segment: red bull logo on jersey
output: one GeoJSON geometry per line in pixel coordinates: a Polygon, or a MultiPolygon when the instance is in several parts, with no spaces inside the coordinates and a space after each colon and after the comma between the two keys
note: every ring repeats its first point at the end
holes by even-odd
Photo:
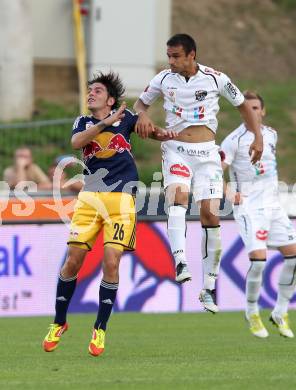
{"type": "Polygon", "coordinates": [[[188,167],[182,164],[175,164],[170,167],[170,173],[174,175],[185,177],[190,177],[190,171],[188,167]]]}
{"type": "Polygon", "coordinates": [[[126,151],[129,152],[131,151],[131,144],[126,140],[124,136],[120,133],[116,134],[109,132],[104,132],[99,134],[96,138],[83,148],[83,154],[84,160],[88,160],[94,156],[98,158],[109,158],[118,153],[122,153],[126,151]]]}
{"type": "Polygon", "coordinates": [[[97,142],[96,141],[92,141],[84,147],[83,148],[83,154],[84,160],[87,160],[94,156],[97,153],[102,150],[102,149],[101,145],[97,142]]]}

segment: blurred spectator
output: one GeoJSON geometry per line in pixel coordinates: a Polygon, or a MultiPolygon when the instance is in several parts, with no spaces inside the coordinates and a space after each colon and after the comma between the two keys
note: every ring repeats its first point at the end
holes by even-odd
{"type": "Polygon", "coordinates": [[[82,189],[83,185],[83,183],[79,181],[75,181],[72,183],[70,178],[68,177],[66,172],[65,169],[61,169],[58,164],[60,160],[58,157],[53,164],[48,168],[48,175],[51,181],[53,189],[54,188],[58,188],[63,191],[73,192],[77,193],[82,189]],[[56,186],[53,179],[55,172],[57,173],[60,178],[59,182],[58,182],[56,186]]]}
{"type": "MultiPolygon", "coordinates": [[[[14,165],[7,167],[4,171],[3,175],[3,179],[7,182],[11,189],[15,188],[17,184],[23,181],[29,181],[33,182],[37,184],[37,188],[41,190],[48,190],[52,188],[52,185],[48,176],[44,173],[40,167],[33,162],[33,157],[30,148],[24,146],[15,150],[14,159],[14,165]]],[[[29,184],[24,187],[29,191],[35,188],[29,184]]]]}

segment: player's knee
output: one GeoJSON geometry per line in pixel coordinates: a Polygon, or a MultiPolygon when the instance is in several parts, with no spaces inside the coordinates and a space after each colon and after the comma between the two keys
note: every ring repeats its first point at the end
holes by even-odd
{"type": "Polygon", "coordinates": [[[109,279],[113,279],[118,277],[119,271],[119,263],[117,259],[115,258],[104,259],[104,277],[106,277],[109,279]]]}
{"type": "Polygon", "coordinates": [[[220,222],[219,215],[219,208],[213,207],[215,208],[205,207],[201,209],[201,219],[202,225],[209,226],[218,226],[220,222]]]}
{"type": "Polygon", "coordinates": [[[205,211],[201,216],[201,222],[203,226],[215,227],[219,225],[220,223],[219,217],[214,215],[209,211],[205,211]]]}
{"type": "Polygon", "coordinates": [[[188,188],[185,186],[180,186],[182,185],[177,186],[171,185],[166,191],[166,196],[167,200],[170,205],[177,204],[181,205],[186,206],[188,205],[189,197],[188,188]]]}
{"type": "Polygon", "coordinates": [[[81,252],[80,250],[78,251],[72,248],[69,248],[68,255],[66,260],[62,268],[61,272],[64,277],[71,277],[77,275],[83,263],[84,258],[86,253],[86,251],[81,252]]]}

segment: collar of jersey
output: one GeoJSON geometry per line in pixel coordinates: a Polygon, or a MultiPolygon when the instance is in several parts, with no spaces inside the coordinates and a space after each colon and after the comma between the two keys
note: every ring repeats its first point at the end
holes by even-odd
{"type": "MultiPolygon", "coordinates": [[[[191,76],[190,77],[188,81],[190,81],[190,80],[200,76],[200,65],[197,63],[196,63],[198,67],[198,71],[196,72],[197,73],[191,76]]],[[[176,73],[174,74],[176,75],[182,79],[183,81],[187,81],[186,80],[185,76],[180,75],[182,74],[176,73]]]]}
{"type": "Polygon", "coordinates": [[[111,110],[109,114],[104,118],[103,119],[99,119],[95,118],[92,114],[90,117],[91,119],[96,121],[99,122],[102,120],[106,119],[107,118],[112,115],[112,114],[116,112],[116,110],[114,109],[112,110],[111,110]]]}

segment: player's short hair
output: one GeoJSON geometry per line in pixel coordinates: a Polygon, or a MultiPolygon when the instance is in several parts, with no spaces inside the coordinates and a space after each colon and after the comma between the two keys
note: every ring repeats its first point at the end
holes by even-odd
{"type": "Polygon", "coordinates": [[[175,47],[178,46],[182,46],[187,56],[191,51],[194,51],[196,54],[196,43],[192,37],[190,35],[186,34],[176,34],[170,38],[167,42],[167,46],[175,47]]]}
{"type": "Polygon", "coordinates": [[[263,109],[265,105],[264,100],[258,93],[248,90],[247,90],[243,92],[243,94],[246,100],[251,100],[256,99],[260,101],[261,107],[263,109]]]}
{"type": "Polygon", "coordinates": [[[106,88],[109,96],[114,98],[116,102],[112,105],[112,109],[117,108],[118,108],[120,102],[120,98],[122,97],[125,92],[125,88],[118,74],[111,71],[109,73],[105,74],[101,72],[97,73],[99,74],[94,75],[92,79],[88,81],[87,86],[89,86],[95,83],[99,83],[103,84],[106,88]]]}

